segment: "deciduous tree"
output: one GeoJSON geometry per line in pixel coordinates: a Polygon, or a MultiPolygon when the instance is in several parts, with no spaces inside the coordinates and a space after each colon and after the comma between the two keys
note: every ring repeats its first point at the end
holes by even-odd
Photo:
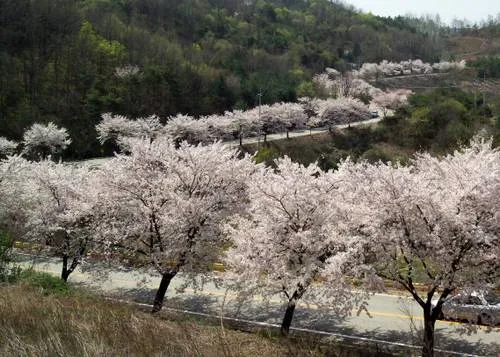
{"type": "Polygon", "coordinates": [[[18,143],[15,142],[7,139],[3,137],[0,137],[0,156],[6,156],[14,153],[17,147],[18,147],[18,143]]]}
{"type": "Polygon", "coordinates": [[[226,240],[220,232],[220,224],[229,214],[237,212],[244,201],[248,176],[255,167],[249,157],[238,159],[238,153],[218,143],[205,146],[192,146],[185,142],[176,145],[163,136],[152,141],[137,139],[130,148],[130,155],[118,155],[109,162],[103,170],[105,193],[103,202],[107,216],[100,232],[111,252],[118,252],[119,258],[126,259],[130,258],[156,270],[162,277],[154,302],[153,313],[162,309],[165,294],[171,281],[180,271],[193,278],[202,276],[210,271],[213,264],[220,255],[226,240]]]}
{"type": "Polygon", "coordinates": [[[139,118],[135,120],[128,119],[127,117],[119,115],[114,115],[110,113],[106,113],[102,115],[102,119],[100,123],[96,125],[97,137],[101,143],[101,144],[109,140],[119,141],[119,138],[131,137],[138,138],[145,137],[153,139],[153,138],[164,133],[164,128],[157,116],[152,116],[144,118],[139,118]]]}
{"type": "Polygon", "coordinates": [[[500,224],[499,214],[500,200],[500,150],[491,148],[491,143],[476,140],[470,146],[445,157],[438,158],[425,154],[418,155],[411,166],[405,167],[389,164],[370,165],[366,164],[344,164],[351,181],[342,186],[345,190],[358,193],[359,204],[369,208],[364,214],[358,212],[358,216],[367,224],[362,230],[371,240],[368,246],[375,270],[381,276],[398,283],[407,290],[423,310],[424,330],[422,356],[434,356],[434,339],[435,323],[441,314],[443,305],[451,295],[459,291],[469,292],[491,288],[499,284],[500,224]],[[416,281],[424,283],[425,291],[417,290],[416,281]]]}
{"type": "Polygon", "coordinates": [[[341,197],[336,197],[336,179],[330,174],[325,173],[315,164],[305,167],[292,161],[288,158],[276,160],[276,170],[269,168],[263,168],[251,178],[249,191],[250,209],[243,215],[239,215],[226,227],[234,246],[227,252],[227,261],[237,281],[236,286],[246,292],[261,293],[268,298],[274,294],[280,294],[286,302],[286,310],[281,326],[281,332],[286,335],[290,328],[297,302],[303,298],[317,303],[321,302],[337,312],[339,317],[349,315],[354,305],[363,301],[363,295],[350,291],[345,281],[345,274],[353,274],[359,267],[356,263],[361,255],[358,248],[362,247],[350,225],[351,219],[341,197]],[[323,281],[320,285],[313,286],[314,279],[323,281]]]}
{"type": "Polygon", "coordinates": [[[52,162],[49,158],[38,162],[25,162],[24,176],[19,179],[24,179],[22,196],[23,210],[26,215],[26,237],[38,243],[43,247],[48,246],[51,254],[54,254],[62,259],[61,279],[66,281],[70,275],[82,261],[94,244],[94,231],[99,221],[99,213],[96,209],[100,186],[96,181],[95,173],[84,166],[78,166],[52,162]]]}
{"type": "Polygon", "coordinates": [[[67,148],[67,146],[71,144],[71,139],[70,139],[66,129],[57,127],[54,123],[50,122],[47,125],[35,123],[30,128],[25,131],[23,138],[24,153],[28,155],[43,159],[47,157],[58,153],[67,148]]]}

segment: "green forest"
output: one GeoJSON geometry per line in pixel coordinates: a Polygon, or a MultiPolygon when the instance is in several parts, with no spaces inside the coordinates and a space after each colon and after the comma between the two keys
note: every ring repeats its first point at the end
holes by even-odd
{"type": "Polygon", "coordinates": [[[35,122],[53,122],[68,129],[73,142],[66,155],[76,159],[100,155],[102,150],[95,138],[94,127],[104,111],[138,117],[156,114],[163,120],[179,112],[195,116],[253,107],[262,92],[262,102],[293,101],[310,91],[312,76],[328,67],[347,70],[364,62],[378,62],[384,59],[398,60],[417,58],[431,62],[440,60],[443,44],[440,27],[430,20],[401,17],[385,18],[362,13],[342,3],[324,0],[36,0],[0,0],[0,135],[20,141],[24,129],[35,122]]]}

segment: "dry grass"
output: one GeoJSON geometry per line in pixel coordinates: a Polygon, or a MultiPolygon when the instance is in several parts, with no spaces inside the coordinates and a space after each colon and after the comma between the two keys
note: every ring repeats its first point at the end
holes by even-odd
{"type": "Polygon", "coordinates": [[[25,285],[0,287],[0,356],[169,356],[315,356],[326,355],[313,345],[297,347],[296,343],[277,338],[270,338],[255,334],[234,331],[194,321],[176,321],[163,319],[138,311],[135,307],[111,302],[94,297],[82,296],[74,293],[69,296],[61,296],[47,295],[25,285]]]}
{"type": "Polygon", "coordinates": [[[484,39],[478,37],[466,36],[462,36],[458,37],[452,38],[449,41],[448,46],[453,49],[455,53],[461,54],[474,53],[481,51],[484,39]]]}

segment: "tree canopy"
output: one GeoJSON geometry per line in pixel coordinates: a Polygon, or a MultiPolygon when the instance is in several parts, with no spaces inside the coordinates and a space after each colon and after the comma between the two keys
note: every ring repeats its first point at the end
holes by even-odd
{"type": "Polygon", "coordinates": [[[325,0],[304,1],[294,0],[225,1],[215,0],[53,0],[0,0],[0,135],[12,140],[22,141],[22,132],[35,122],[50,123],[67,128],[74,141],[64,155],[80,158],[103,154],[94,129],[103,112],[140,118],[157,114],[161,120],[179,113],[197,116],[256,106],[260,91],[263,104],[295,101],[298,95],[306,92],[314,74],[329,66],[343,72],[364,62],[379,62],[385,58],[396,60],[419,58],[433,63],[440,58],[441,39],[438,32],[431,32],[415,19],[400,17],[393,19],[363,14],[344,4],[325,0]]]}

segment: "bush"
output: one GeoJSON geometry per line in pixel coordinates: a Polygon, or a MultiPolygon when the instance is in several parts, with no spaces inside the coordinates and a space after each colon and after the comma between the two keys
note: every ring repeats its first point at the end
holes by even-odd
{"type": "Polygon", "coordinates": [[[262,147],[256,154],[254,159],[256,163],[260,163],[264,162],[269,165],[271,165],[273,161],[279,157],[280,157],[280,153],[275,147],[269,146],[265,146],[267,147],[262,147]]]}
{"type": "Polygon", "coordinates": [[[42,294],[47,295],[70,295],[71,289],[67,282],[63,281],[63,280],[48,273],[43,272],[39,272],[32,269],[27,269],[20,272],[18,280],[27,285],[33,288],[40,290],[42,294]]]}

